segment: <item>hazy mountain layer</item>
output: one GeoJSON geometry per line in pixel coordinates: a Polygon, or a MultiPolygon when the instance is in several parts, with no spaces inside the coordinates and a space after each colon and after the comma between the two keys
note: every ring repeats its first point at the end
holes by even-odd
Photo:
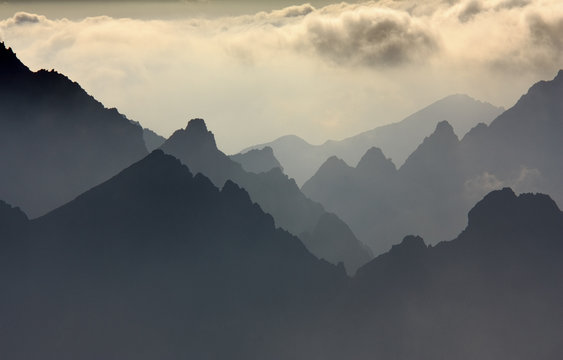
{"type": "Polygon", "coordinates": [[[9,221],[20,229],[0,242],[0,257],[8,256],[9,260],[0,263],[3,296],[0,302],[0,346],[5,359],[169,359],[186,358],[209,359],[287,358],[323,357],[324,348],[314,337],[308,320],[318,315],[347,281],[344,270],[317,259],[307,251],[299,239],[274,226],[273,219],[252,202],[246,192],[230,181],[220,191],[203,175],[194,176],[178,160],[157,150],[108,181],[81,195],[71,202],[33,221],[21,217],[17,210],[0,203],[0,222],[9,221]]]}
{"type": "Polygon", "coordinates": [[[153,131],[147,128],[143,128],[143,138],[148,151],[151,152],[156,149],[160,147],[166,140],[167,139],[159,135],[153,131]]]}
{"type": "Polygon", "coordinates": [[[548,196],[527,194],[517,197],[509,188],[489,194],[471,210],[467,228],[457,239],[428,248],[421,238],[412,236],[361,268],[353,279],[347,279],[343,270],[311,256],[298,239],[275,227],[272,218],[251,202],[247,193],[229,180],[220,191],[203,175],[194,176],[174,158],[157,151],[61,208],[30,222],[19,210],[0,203],[0,223],[12,223],[14,232],[0,241],[0,280],[5,296],[0,298],[0,346],[8,359],[119,359],[189,358],[208,359],[371,359],[375,358],[420,359],[452,358],[459,359],[560,359],[563,353],[563,214],[548,196]]]}
{"type": "Polygon", "coordinates": [[[400,166],[422,141],[424,137],[430,135],[438,122],[444,120],[450,122],[459,136],[463,136],[470,129],[479,123],[489,123],[504,110],[484,102],[477,101],[466,95],[452,95],[438,101],[415,113],[399,122],[378,127],[374,129],[340,141],[328,141],[320,146],[312,145],[297,136],[292,135],[281,137],[269,143],[254,146],[243,151],[270,146],[283,166],[286,173],[295,179],[300,186],[311,177],[326,159],[332,156],[336,156],[353,165],[357,163],[363,154],[371,147],[378,147],[393,160],[395,164],[400,166]]]}
{"type": "Polygon", "coordinates": [[[327,344],[335,344],[332,358],[381,359],[557,359],[563,355],[563,214],[548,196],[527,194],[516,197],[509,188],[489,194],[471,210],[467,227],[455,240],[441,243],[434,247],[426,246],[421,238],[411,236],[359,270],[343,306],[350,310],[339,313],[333,321],[341,326],[341,331],[333,331],[334,339],[327,344]]]}
{"type": "Polygon", "coordinates": [[[279,162],[274,156],[272,148],[267,146],[261,149],[253,149],[243,153],[232,155],[229,157],[236,162],[242,165],[243,169],[248,172],[259,173],[266,172],[275,168],[280,168],[283,172],[283,168],[279,162]]]}
{"type": "Polygon", "coordinates": [[[32,72],[20,62],[12,51],[0,43],[0,174],[0,197],[22,208],[32,217],[38,216],[72,199],[82,192],[103,181],[147,154],[142,135],[142,129],[128,120],[115,109],[107,109],[87,93],[78,85],[59,73],[43,70],[32,72]]]}
{"type": "Polygon", "coordinates": [[[462,229],[465,215],[472,205],[485,194],[494,189],[510,186],[519,192],[541,191],[550,194],[559,203],[563,203],[563,171],[560,156],[563,152],[563,108],[560,100],[563,96],[563,76],[561,72],[553,81],[537,83],[511,108],[494,120],[490,126],[481,124],[472,129],[460,142],[448,122],[440,122],[432,135],[426,138],[397,172],[379,150],[370,149],[355,169],[336,159],[329,159],[303,187],[303,192],[312,199],[321,203],[348,223],[361,240],[369,244],[376,254],[387,251],[394,242],[408,234],[418,234],[435,241],[441,241],[452,237],[462,229]]]}
{"type": "Polygon", "coordinates": [[[352,231],[342,231],[334,233],[329,231],[319,232],[319,227],[340,228],[348,228],[337,216],[332,216],[327,220],[319,222],[325,211],[321,205],[310,200],[301,192],[294,181],[286,176],[278,166],[267,172],[258,174],[244,171],[240,164],[232,160],[217,148],[213,133],[207,130],[205,123],[202,119],[195,119],[190,121],[185,129],[178,130],[160,147],[163,151],[176,157],[195,172],[199,172],[209,177],[217,187],[221,187],[227,180],[231,180],[247,190],[252,200],[259,204],[261,208],[273,216],[277,225],[300,237],[313,253],[333,263],[344,262],[347,270],[351,273],[371,259],[371,254],[368,248],[356,239],[352,231]],[[325,234],[324,238],[316,238],[317,234],[325,234]],[[314,247],[309,245],[315,243],[314,247]]]}

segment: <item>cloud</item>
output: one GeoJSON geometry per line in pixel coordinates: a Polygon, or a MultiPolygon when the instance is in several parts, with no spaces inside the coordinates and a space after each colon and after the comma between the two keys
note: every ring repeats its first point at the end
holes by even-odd
{"type": "Polygon", "coordinates": [[[531,37],[531,41],[541,45],[546,49],[552,50],[554,55],[558,55],[563,49],[563,17],[548,20],[538,14],[535,13],[528,16],[527,20],[531,37]]]}
{"type": "Polygon", "coordinates": [[[32,69],[53,68],[66,74],[107,105],[118,108],[129,117],[166,135],[185,125],[188,117],[204,117],[216,134],[218,143],[231,153],[252,144],[267,141],[284,134],[295,133],[316,144],[330,138],[343,138],[402,118],[438,99],[454,93],[465,93],[509,108],[535,81],[552,78],[563,63],[563,2],[556,0],[466,0],[450,2],[439,0],[380,0],[375,2],[335,4],[317,8],[307,3],[272,11],[238,16],[208,17],[176,17],[172,19],[158,20],[98,16],[76,20],[48,18],[42,15],[21,12],[0,21],[0,36],[32,69]]]}
{"type": "Polygon", "coordinates": [[[31,24],[37,24],[41,22],[47,22],[47,18],[45,16],[23,12],[17,12],[13,17],[5,21],[5,26],[15,26],[31,24]]]}
{"type": "Polygon", "coordinates": [[[467,3],[464,7],[460,14],[458,15],[458,19],[463,23],[469,21],[476,15],[483,11],[483,8],[480,2],[476,0],[472,0],[467,3]]]}
{"type": "Polygon", "coordinates": [[[505,0],[507,1],[502,1],[496,5],[495,9],[498,10],[508,9],[525,7],[531,3],[531,0],[505,0]]]}
{"type": "Polygon", "coordinates": [[[310,19],[306,24],[306,34],[308,42],[312,45],[316,53],[332,62],[339,64],[375,66],[397,66],[407,62],[422,60],[439,49],[438,42],[434,34],[427,28],[412,18],[407,13],[386,9],[358,9],[344,11],[336,17],[317,16],[310,19]]]}
{"type": "Polygon", "coordinates": [[[307,3],[302,5],[292,6],[285,8],[281,10],[275,10],[270,13],[272,17],[282,17],[286,18],[301,17],[309,14],[315,11],[315,8],[311,5],[307,3]]]}
{"type": "Polygon", "coordinates": [[[511,187],[516,193],[531,193],[540,191],[543,187],[543,178],[539,170],[532,168],[527,168],[523,166],[517,174],[511,178],[501,180],[493,174],[486,172],[471,179],[466,181],[464,185],[464,194],[470,203],[475,203],[489,192],[507,187],[511,187]]]}

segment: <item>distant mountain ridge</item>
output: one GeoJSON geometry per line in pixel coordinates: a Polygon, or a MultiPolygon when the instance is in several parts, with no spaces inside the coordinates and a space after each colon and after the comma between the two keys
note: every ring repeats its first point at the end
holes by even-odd
{"type": "Polygon", "coordinates": [[[241,164],[245,171],[249,172],[258,173],[266,172],[271,170],[275,168],[280,168],[283,172],[283,168],[275,156],[271,147],[267,146],[261,149],[252,149],[247,152],[233,155],[230,156],[231,159],[241,164]]]}
{"type": "Polygon", "coordinates": [[[307,247],[316,255],[335,264],[342,261],[350,273],[354,273],[357,268],[371,259],[371,251],[359,241],[346,225],[336,216],[329,217],[319,223],[325,211],[321,205],[310,200],[303,194],[294,181],[286,176],[279,167],[258,174],[245,171],[240,164],[231,159],[217,148],[213,133],[207,129],[205,122],[201,119],[191,119],[185,129],[176,130],[172,135],[161,147],[164,152],[175,156],[196,173],[201,173],[209,177],[216,186],[222,187],[225,182],[230,180],[242,187],[248,192],[252,200],[259,204],[262,209],[274,217],[276,224],[302,239],[307,247]],[[335,232],[322,231],[318,226],[324,226],[339,230],[335,232]],[[321,239],[316,237],[321,234],[326,235],[321,239]],[[347,238],[337,238],[336,234],[347,238]]]}
{"type": "Polygon", "coordinates": [[[353,168],[339,164],[333,159],[325,163],[319,170],[302,188],[304,193],[344,219],[361,240],[369,244],[376,254],[388,250],[394,242],[408,234],[419,234],[426,238],[441,241],[452,237],[461,230],[464,224],[464,215],[476,201],[492,190],[509,186],[520,192],[541,192],[550,194],[557,203],[563,203],[563,172],[560,156],[563,152],[563,108],[559,100],[563,97],[563,72],[551,81],[537,83],[511,108],[495,119],[490,126],[479,124],[459,140],[450,124],[444,121],[438,123],[433,134],[426,138],[395,173],[380,166],[369,171],[360,171],[360,167],[353,168]]]}
{"type": "Polygon", "coordinates": [[[30,217],[35,217],[63,204],[87,189],[105,180],[125,167],[147,155],[140,126],[133,124],[114,109],[107,109],[87,93],[78,85],[59,73],[42,70],[33,73],[17,58],[13,51],[1,43],[0,52],[0,152],[0,197],[22,208],[30,217]]]}
{"type": "MultiPolygon", "coordinates": [[[[227,358],[244,359],[253,354],[262,358],[284,359],[305,353],[323,352],[321,345],[294,333],[297,328],[305,330],[312,326],[301,320],[320,311],[319,299],[330,299],[347,282],[344,270],[317,259],[307,251],[299,239],[280,229],[275,229],[273,219],[250,201],[248,194],[229,180],[221,191],[202,175],[194,175],[175,158],[157,150],[109,180],[80,195],[74,200],[40,218],[30,221],[25,218],[22,228],[9,238],[0,238],[0,259],[6,255],[6,244],[11,240],[21,248],[10,248],[9,260],[0,262],[0,284],[7,294],[0,299],[0,345],[4,357],[11,359],[76,359],[127,358],[144,359],[190,357],[201,359],[227,358]]],[[[17,210],[0,204],[0,223],[15,217],[17,210]]]]}
{"type": "Polygon", "coordinates": [[[166,139],[160,135],[151,130],[147,128],[143,128],[143,138],[148,151],[151,152],[156,149],[160,147],[165,141],[166,139]]]}
{"type": "Polygon", "coordinates": [[[328,359],[419,358],[494,359],[499,358],[556,360],[563,354],[562,342],[563,272],[563,214],[549,196],[538,194],[515,195],[509,188],[489,193],[469,212],[467,227],[456,239],[428,247],[419,236],[407,236],[402,242],[359,269],[355,277],[348,279],[342,269],[311,256],[298,239],[275,227],[272,218],[251,202],[247,193],[229,180],[220,191],[203,175],[194,176],[178,160],[158,150],[107,181],[39,219],[27,220],[18,210],[0,202],[0,223],[20,224],[11,236],[0,238],[0,283],[7,296],[0,297],[0,345],[8,359],[70,359],[129,358],[142,359],[191,357],[201,359],[328,359]]]}
{"type": "Polygon", "coordinates": [[[354,279],[353,292],[346,303],[348,308],[354,309],[335,322],[346,324],[334,337],[350,341],[350,346],[341,349],[335,345],[334,359],[356,353],[359,360],[376,358],[427,359],[445,358],[450,359],[523,359],[535,358],[555,360],[563,354],[562,339],[563,315],[563,267],[561,261],[563,250],[563,214],[547,195],[525,194],[516,197],[512,189],[505,189],[488,193],[469,213],[467,227],[456,239],[427,247],[421,237],[410,236],[360,269],[354,279]]]}
{"type": "MultiPolygon", "coordinates": [[[[368,148],[354,168],[336,156],[329,157],[302,189],[278,167],[254,174],[221,152],[202,118],[191,120],[185,128],[177,131],[158,149],[146,154],[142,128],[112,109],[106,109],[65,76],[50,71],[31,72],[4,45],[0,46],[0,318],[0,355],[8,360],[191,359],[343,360],[403,359],[556,360],[563,359],[563,166],[563,70],[552,80],[537,83],[512,107],[489,124],[479,124],[460,139],[449,121],[435,121],[434,132],[424,138],[399,168],[377,146],[368,148]],[[356,237],[357,228],[378,254],[375,259],[356,237]],[[52,208],[46,214],[26,216],[26,211],[52,208]],[[308,198],[321,198],[323,205],[308,198]]],[[[268,150],[257,153],[271,164],[274,153],[268,150]]]]}
{"type": "Polygon", "coordinates": [[[487,103],[476,100],[466,95],[457,94],[446,97],[418,111],[399,122],[382,126],[339,141],[330,140],[321,145],[312,145],[294,135],[283,136],[269,143],[255,145],[240,152],[243,153],[251,149],[257,149],[267,146],[271,147],[288,175],[294,178],[301,187],[310,178],[325,160],[332,156],[336,156],[354,166],[364,153],[372,147],[380,148],[397,166],[401,166],[408,156],[425,137],[431,134],[438,121],[447,120],[454,128],[456,133],[461,137],[470,129],[479,123],[489,123],[505,109],[487,103]]]}

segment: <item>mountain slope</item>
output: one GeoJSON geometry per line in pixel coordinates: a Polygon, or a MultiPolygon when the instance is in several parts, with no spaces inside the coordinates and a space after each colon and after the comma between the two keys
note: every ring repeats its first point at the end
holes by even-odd
{"type": "Polygon", "coordinates": [[[470,129],[479,123],[489,123],[504,110],[484,102],[477,101],[466,95],[451,95],[432,104],[420,110],[399,122],[385,125],[339,141],[330,140],[321,145],[312,145],[293,135],[281,137],[269,143],[252,146],[242,152],[267,146],[271,147],[288,175],[294,178],[300,186],[310,178],[325,160],[332,156],[336,156],[351,164],[356,164],[362,155],[371,147],[379,148],[392,159],[397,166],[401,166],[408,156],[412,153],[425,137],[431,134],[437,122],[447,120],[453,127],[456,133],[461,137],[470,129]]]}
{"type": "Polygon", "coordinates": [[[107,109],[84,91],[81,87],[64,76],[53,71],[32,72],[19,61],[14,53],[1,42],[0,47],[0,112],[0,173],[0,198],[20,207],[32,217],[38,216],[70,200],[82,192],[106,179],[147,154],[142,135],[142,129],[128,120],[115,109],[107,109]]]}
{"type": "Polygon", "coordinates": [[[236,162],[242,165],[243,169],[248,172],[259,173],[268,171],[274,168],[280,168],[283,172],[283,168],[279,162],[275,157],[273,151],[271,147],[265,147],[261,149],[253,149],[247,152],[239,154],[231,155],[230,158],[236,162]]]}
{"type": "Polygon", "coordinates": [[[345,306],[353,309],[337,321],[345,326],[335,335],[351,346],[342,349],[338,344],[334,358],[355,354],[355,359],[392,358],[409,359],[434,359],[438,358],[457,359],[558,359],[563,353],[563,214],[548,196],[527,194],[517,196],[508,188],[489,194],[471,210],[467,227],[455,240],[438,244],[434,247],[426,246],[420,237],[409,237],[359,270],[345,306]]]}
{"type": "MultiPolygon", "coordinates": [[[[348,238],[331,238],[313,239],[317,234],[324,233],[315,230],[325,211],[321,205],[310,200],[300,191],[295,182],[284,174],[280,168],[275,168],[267,172],[257,174],[244,171],[241,165],[231,159],[217,148],[213,133],[207,130],[205,123],[202,119],[192,119],[185,128],[177,131],[160,147],[163,151],[177,157],[193,171],[202,173],[210,178],[216,186],[221,186],[228,180],[232,180],[248,192],[252,200],[259,204],[262,209],[272,215],[277,225],[300,237],[308,246],[308,241],[313,241],[317,245],[308,248],[316,255],[321,257],[331,255],[325,259],[335,264],[346,259],[345,264],[347,270],[352,273],[359,267],[371,259],[371,254],[368,249],[359,242],[351,231],[338,233],[348,238]],[[328,248],[321,251],[323,245],[328,248]],[[340,244],[334,249],[335,244],[340,244]],[[306,233],[310,235],[301,236],[306,233]]],[[[334,216],[328,221],[323,221],[321,226],[331,226],[340,228],[346,226],[341,220],[334,216]]],[[[337,236],[328,232],[324,232],[328,236],[337,236]]]]}
{"type": "Polygon", "coordinates": [[[411,115],[399,122],[382,126],[342,141],[346,143],[366,144],[365,149],[371,144],[381,148],[393,161],[399,168],[426,136],[432,133],[437,123],[441,121],[447,121],[452,127],[454,132],[461,138],[472,128],[480,123],[488,124],[505,110],[501,107],[497,107],[485,102],[478,101],[466,95],[456,94],[443,98],[411,115]]]}
{"type": "Polygon", "coordinates": [[[81,195],[74,200],[40,218],[27,222],[27,236],[22,230],[20,239],[25,255],[23,270],[1,263],[2,274],[10,273],[10,279],[0,278],[8,296],[0,300],[2,320],[0,342],[4,357],[12,359],[113,359],[124,358],[147,359],[163,358],[234,359],[262,358],[285,359],[323,356],[323,347],[309,336],[306,340],[299,334],[310,330],[310,319],[324,307],[319,301],[330,301],[347,281],[344,271],[312,256],[297,238],[275,227],[272,218],[251,202],[246,192],[230,181],[220,191],[203,175],[194,176],[178,160],[158,150],[109,180],[81,195]]]}
{"type": "Polygon", "coordinates": [[[7,359],[16,359],[183,358],[214,359],[371,359],[375,358],[422,359],[560,359],[563,352],[563,214],[547,195],[524,194],[517,197],[510,188],[490,193],[469,212],[467,228],[454,240],[427,247],[421,237],[411,236],[359,269],[354,279],[347,280],[342,270],[310,255],[298,239],[275,227],[271,218],[250,201],[248,194],[229,181],[221,191],[202,175],[194,176],[175,159],[158,151],[44,217],[29,221],[16,210],[0,202],[0,225],[11,217],[19,228],[14,238],[19,244],[0,254],[11,262],[0,261],[0,284],[5,291],[0,300],[0,344],[7,359]]]}
{"type": "Polygon", "coordinates": [[[563,98],[563,75],[561,71],[553,81],[536,83],[516,104],[493,121],[490,126],[480,124],[474,128],[460,141],[455,134],[453,127],[446,122],[439,122],[433,134],[425,139],[393,176],[383,179],[381,174],[389,171],[383,169],[359,170],[360,166],[347,170],[345,176],[338,170],[327,171],[325,164],[302,188],[303,192],[312,199],[319,202],[346,221],[354,232],[377,253],[388,250],[392,244],[407,234],[417,234],[436,242],[451,238],[461,231],[466,213],[476,201],[492,190],[508,186],[512,187],[518,192],[546,192],[559,204],[563,203],[563,171],[560,156],[563,152],[563,109],[559,99],[563,98]]]}
{"type": "Polygon", "coordinates": [[[153,131],[147,128],[143,128],[143,138],[148,151],[151,152],[156,149],[160,147],[165,141],[166,139],[153,131]]]}
{"type": "Polygon", "coordinates": [[[532,86],[519,100],[514,106],[499,116],[488,126],[482,126],[471,131],[463,138],[461,146],[466,158],[467,167],[473,180],[479,180],[485,174],[494,176],[496,181],[516,188],[520,191],[540,191],[550,194],[559,204],[563,204],[563,166],[561,166],[561,155],[563,151],[563,116],[563,69],[550,81],[541,81],[532,86]]]}
{"type": "Polygon", "coordinates": [[[475,359],[527,359],[532,358],[555,359],[562,355],[563,293],[561,257],[563,246],[563,214],[548,196],[527,194],[516,197],[509,188],[489,194],[471,210],[466,230],[455,240],[427,248],[420,238],[407,238],[388,253],[378,257],[359,271],[354,286],[356,292],[351,298],[360,297],[360,301],[352,300],[357,309],[354,314],[355,323],[348,336],[359,336],[352,352],[372,351],[369,357],[434,359],[438,358],[475,359]],[[373,334],[371,340],[363,334],[373,334]]]}

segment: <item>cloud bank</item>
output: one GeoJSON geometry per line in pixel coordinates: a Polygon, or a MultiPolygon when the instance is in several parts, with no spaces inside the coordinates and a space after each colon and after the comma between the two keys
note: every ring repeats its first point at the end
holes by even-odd
{"type": "Polygon", "coordinates": [[[130,117],[166,135],[185,124],[189,117],[205,117],[216,134],[219,144],[230,152],[289,133],[295,133],[313,142],[348,136],[400,118],[435,100],[453,93],[465,93],[507,108],[535,81],[552,77],[563,64],[563,4],[557,0],[541,0],[397,1],[383,0],[356,4],[342,3],[316,8],[308,3],[249,15],[215,18],[193,17],[169,20],[145,20],[104,16],[77,20],[53,19],[37,14],[20,12],[0,22],[0,36],[31,68],[54,68],[68,75],[109,106],[116,106],[130,117]]]}

